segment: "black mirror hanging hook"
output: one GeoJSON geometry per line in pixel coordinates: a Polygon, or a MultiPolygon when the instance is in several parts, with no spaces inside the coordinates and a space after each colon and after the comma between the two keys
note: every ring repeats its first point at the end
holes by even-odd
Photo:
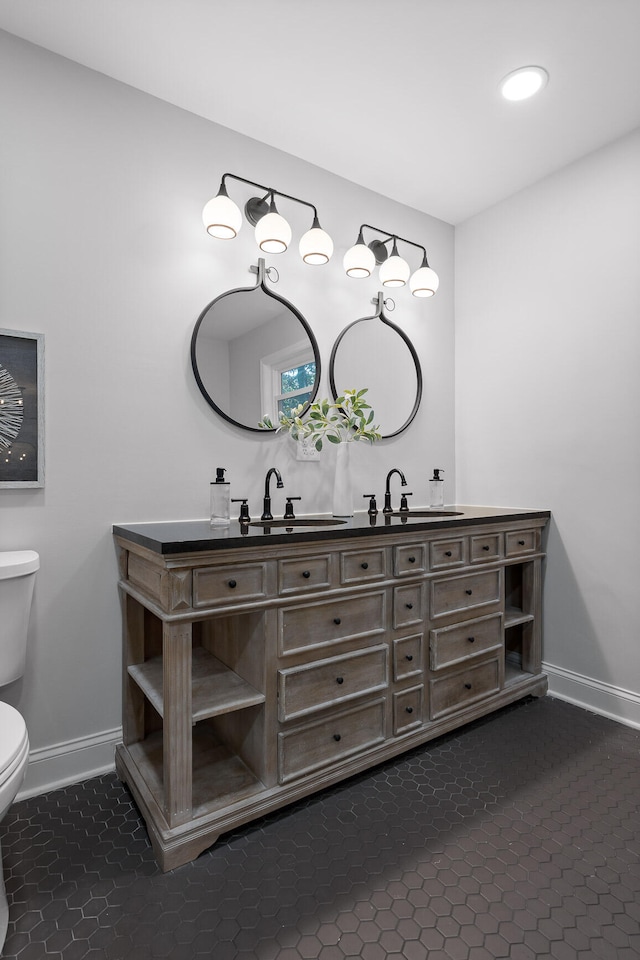
{"type": "Polygon", "coordinates": [[[394,312],[396,304],[394,300],[390,297],[385,299],[382,291],[379,291],[376,297],[371,299],[371,303],[378,306],[374,316],[381,317],[384,308],[386,308],[388,312],[394,312]]]}
{"type": "Polygon", "coordinates": [[[258,264],[249,266],[250,272],[257,274],[257,286],[261,286],[265,284],[265,279],[268,278],[272,283],[276,284],[279,280],[279,273],[276,267],[272,265],[268,267],[266,267],[264,258],[258,258],[258,264]]]}

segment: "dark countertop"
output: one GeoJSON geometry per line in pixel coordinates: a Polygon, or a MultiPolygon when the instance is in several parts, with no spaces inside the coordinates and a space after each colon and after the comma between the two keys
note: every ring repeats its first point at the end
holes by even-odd
{"type": "MultiPolygon", "coordinates": [[[[212,527],[208,520],[168,521],[113,525],[113,534],[163,555],[169,555],[249,546],[256,547],[260,542],[280,544],[316,541],[339,540],[365,536],[399,532],[408,528],[418,531],[437,529],[454,529],[459,525],[478,525],[530,519],[549,519],[551,511],[479,506],[444,506],[444,511],[455,511],[457,515],[447,516],[437,515],[437,511],[424,510],[425,516],[411,515],[406,516],[378,514],[370,518],[366,512],[355,514],[352,518],[322,526],[268,527],[246,525],[232,519],[228,527],[212,527]]],[[[324,519],[330,521],[331,517],[325,514],[324,519]]]]}

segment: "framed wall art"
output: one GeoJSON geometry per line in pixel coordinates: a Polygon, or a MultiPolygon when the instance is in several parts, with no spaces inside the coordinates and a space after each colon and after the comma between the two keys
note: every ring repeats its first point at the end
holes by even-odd
{"type": "Polygon", "coordinates": [[[0,329],[0,488],[44,487],[44,336],[40,334],[0,329]]]}

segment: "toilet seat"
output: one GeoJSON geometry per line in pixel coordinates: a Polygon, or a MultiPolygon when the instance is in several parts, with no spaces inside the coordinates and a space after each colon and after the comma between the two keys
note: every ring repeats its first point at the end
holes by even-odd
{"type": "Polygon", "coordinates": [[[24,719],[17,710],[8,704],[0,701],[0,785],[12,776],[15,771],[24,760],[25,756],[28,752],[29,744],[27,730],[24,719]]]}

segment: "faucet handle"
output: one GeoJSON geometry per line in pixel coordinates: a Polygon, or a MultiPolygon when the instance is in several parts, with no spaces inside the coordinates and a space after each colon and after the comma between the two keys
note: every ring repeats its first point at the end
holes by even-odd
{"type": "Polygon", "coordinates": [[[293,500],[300,501],[301,497],[300,496],[296,497],[288,496],[286,499],[286,504],[284,516],[284,519],[295,519],[292,502],[293,500]]]}
{"type": "Polygon", "coordinates": [[[401,495],[400,508],[399,508],[401,512],[408,512],[409,510],[407,499],[407,497],[414,495],[412,492],[408,492],[401,495]]]}
{"type": "Polygon", "coordinates": [[[248,500],[247,498],[231,498],[231,502],[240,502],[241,504],[239,515],[238,519],[240,523],[246,523],[250,522],[250,517],[249,513],[248,500]]]}
{"type": "Polygon", "coordinates": [[[368,515],[376,515],[378,511],[375,496],[375,494],[366,494],[362,496],[369,500],[368,515]]]}

